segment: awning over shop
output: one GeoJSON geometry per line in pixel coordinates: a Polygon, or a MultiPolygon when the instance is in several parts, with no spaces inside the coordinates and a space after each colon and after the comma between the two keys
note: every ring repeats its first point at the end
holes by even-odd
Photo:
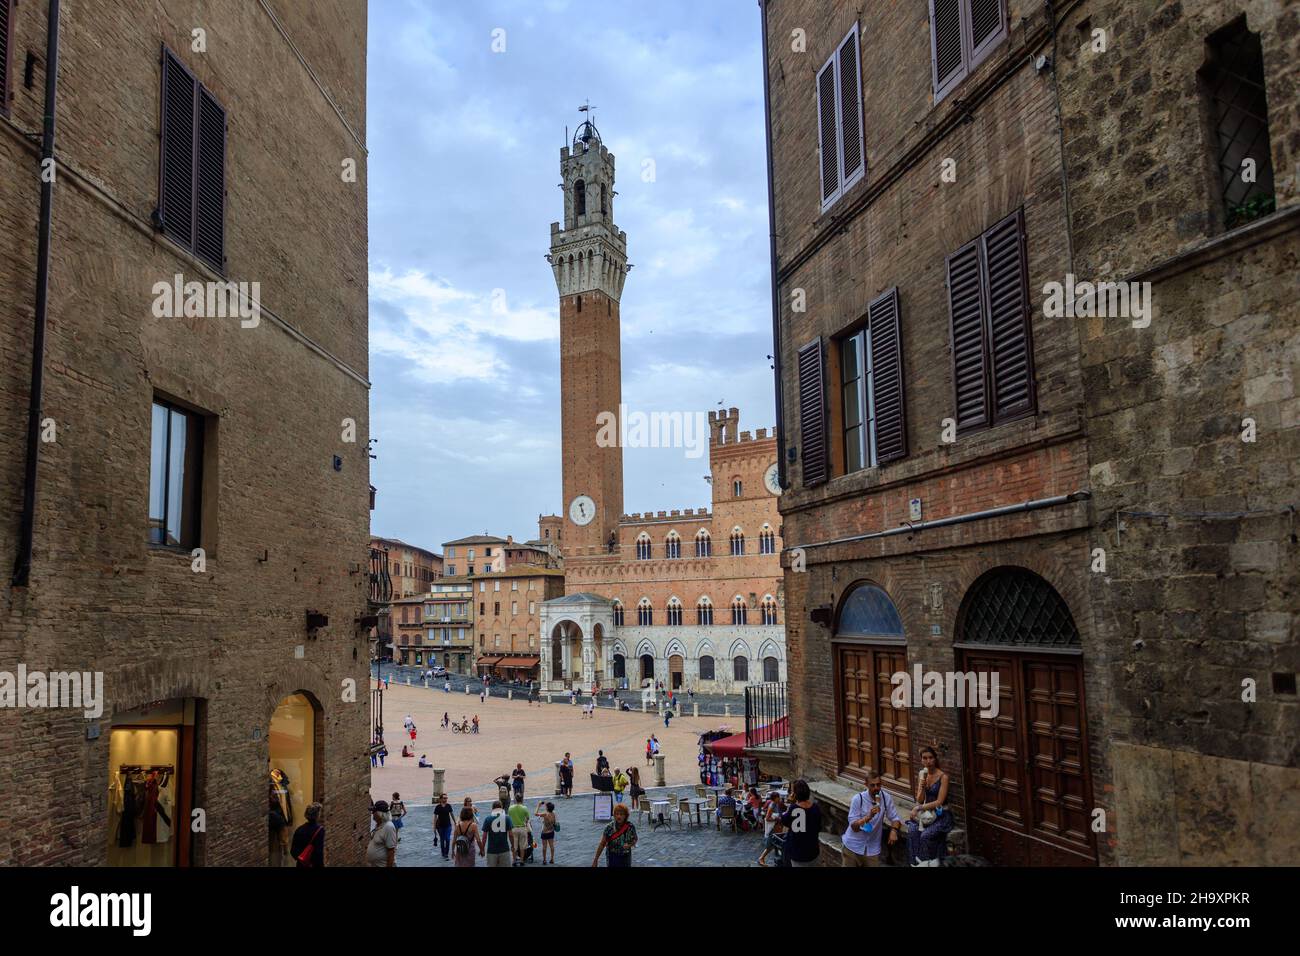
{"type": "Polygon", "coordinates": [[[476,661],[476,666],[480,669],[491,669],[506,655],[497,654],[481,655],[476,661]]]}
{"type": "Polygon", "coordinates": [[[494,666],[499,669],[516,668],[529,668],[538,666],[540,662],[540,656],[536,655],[530,655],[526,656],[521,656],[507,657],[497,662],[494,666]]]}
{"type": "MultiPolygon", "coordinates": [[[[729,758],[738,758],[745,755],[746,734],[742,732],[705,743],[704,748],[716,757],[729,758]]],[[[789,736],[789,717],[782,717],[771,724],[752,730],[753,746],[762,746],[789,736]]]]}

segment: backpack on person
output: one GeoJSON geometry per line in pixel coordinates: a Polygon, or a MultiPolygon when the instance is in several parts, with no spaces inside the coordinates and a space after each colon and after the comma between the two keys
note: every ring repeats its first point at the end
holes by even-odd
{"type": "Polygon", "coordinates": [[[471,851],[470,840],[468,836],[468,831],[458,831],[453,846],[453,853],[458,858],[469,858],[471,851]]]}

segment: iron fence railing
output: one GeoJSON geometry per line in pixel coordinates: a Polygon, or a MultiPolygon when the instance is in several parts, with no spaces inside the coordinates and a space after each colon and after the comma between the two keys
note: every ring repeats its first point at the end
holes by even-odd
{"type": "Polygon", "coordinates": [[[790,733],[786,683],[774,682],[752,685],[745,688],[745,726],[746,748],[788,749],[790,733]]]}

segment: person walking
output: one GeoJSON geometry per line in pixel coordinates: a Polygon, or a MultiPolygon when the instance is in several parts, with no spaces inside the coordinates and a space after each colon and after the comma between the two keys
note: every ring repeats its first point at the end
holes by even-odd
{"type": "Polygon", "coordinates": [[[665,728],[668,729],[670,720],[673,716],[673,711],[669,708],[665,708],[664,715],[664,720],[665,728]]]}
{"type": "Polygon", "coordinates": [[[613,785],[614,799],[617,804],[623,803],[624,793],[627,788],[629,783],[629,779],[623,772],[621,768],[615,768],[613,776],[613,785]]]}
{"type": "Polygon", "coordinates": [[[476,859],[482,845],[482,838],[474,816],[472,805],[461,807],[460,818],[452,830],[453,837],[452,850],[454,865],[458,867],[474,867],[476,859]]]}
{"type": "Polygon", "coordinates": [[[522,801],[524,794],[526,773],[522,767],[522,763],[517,763],[516,767],[511,774],[511,781],[515,799],[517,801],[522,801]]]}
{"type": "Polygon", "coordinates": [[[290,852],[298,868],[311,868],[324,867],[324,827],[321,822],[322,806],[319,802],[313,802],[306,807],[305,812],[306,822],[296,829],[292,838],[290,852]]]}
{"type": "Polygon", "coordinates": [[[523,801],[522,791],[516,791],[513,803],[509,809],[508,814],[511,825],[510,833],[512,850],[514,858],[513,866],[525,866],[528,843],[531,836],[530,815],[523,801]]]}
{"type": "Polygon", "coordinates": [[[906,825],[908,840],[910,861],[913,866],[935,867],[941,865],[948,834],[953,826],[953,818],[946,805],[949,781],[948,776],[940,767],[937,753],[934,748],[926,746],[919,752],[923,766],[920,772],[915,795],[915,802],[906,825]]]}
{"type": "Polygon", "coordinates": [[[653,766],[653,750],[650,738],[647,738],[645,750],[646,766],[653,766]]]}
{"type": "Polygon", "coordinates": [[[765,831],[763,849],[757,861],[759,866],[767,866],[766,859],[770,852],[779,848],[784,843],[784,830],[779,819],[786,809],[783,799],[779,793],[774,793],[767,804],[764,815],[764,827],[765,831]]]}
{"type": "Polygon", "coordinates": [[[609,769],[609,761],[604,755],[602,750],[598,750],[598,756],[596,760],[596,773],[599,774],[609,769]]]}
{"type": "Polygon", "coordinates": [[[392,794],[392,801],[390,805],[390,817],[397,832],[399,844],[401,840],[401,831],[404,826],[403,818],[406,814],[406,808],[397,791],[392,794]]]}
{"type": "Polygon", "coordinates": [[[630,812],[626,805],[618,804],[613,809],[613,819],[604,829],[592,863],[593,868],[598,866],[601,853],[606,852],[607,867],[630,867],[632,863],[632,851],[637,842],[637,832],[630,820],[630,812]]]}
{"type": "Polygon", "coordinates": [[[561,795],[567,799],[572,797],[574,773],[574,768],[570,753],[566,752],[560,764],[561,780],[561,795]]]}
{"type": "Polygon", "coordinates": [[[454,824],[454,809],[450,804],[446,793],[439,795],[439,800],[434,809],[434,847],[440,848],[444,861],[450,857],[451,847],[451,835],[454,824]]]}
{"type": "Polygon", "coordinates": [[[467,796],[463,801],[462,809],[468,809],[477,824],[478,819],[477,814],[474,806],[472,798],[467,796]]]}
{"type": "Polygon", "coordinates": [[[480,725],[479,718],[477,714],[475,714],[472,721],[471,730],[472,734],[478,734],[480,725]]]}
{"type": "Polygon", "coordinates": [[[817,865],[820,855],[821,808],[812,798],[810,788],[805,779],[797,779],[792,786],[793,803],[780,818],[780,822],[787,832],[783,854],[792,867],[812,867],[817,865]]]}
{"type": "Polygon", "coordinates": [[[555,863],[555,836],[558,825],[556,819],[554,802],[539,803],[536,816],[541,820],[541,830],[540,835],[542,864],[555,863]]]}
{"type": "Polygon", "coordinates": [[[485,859],[485,864],[489,867],[505,867],[511,865],[511,835],[512,823],[500,800],[493,802],[491,812],[484,818],[481,830],[479,848],[485,859]]]}
{"type": "Polygon", "coordinates": [[[485,703],[485,699],[487,691],[486,685],[482,685],[480,691],[480,702],[481,704],[485,703]]]}
{"type": "Polygon", "coordinates": [[[366,864],[372,867],[395,867],[395,860],[398,841],[397,832],[390,818],[390,808],[386,801],[380,800],[371,805],[372,818],[376,827],[372,830],[366,853],[366,864]]]}
{"type": "Polygon", "coordinates": [[[449,712],[445,712],[442,721],[442,729],[446,730],[451,724],[451,720],[449,716],[449,712]]]}
{"type": "Polygon", "coordinates": [[[869,770],[866,776],[867,788],[852,798],[848,814],[848,827],[842,836],[843,853],[841,862],[844,867],[871,867],[880,866],[884,831],[889,830],[888,842],[891,846],[897,842],[899,831],[903,825],[892,796],[882,788],[879,773],[869,770]]]}

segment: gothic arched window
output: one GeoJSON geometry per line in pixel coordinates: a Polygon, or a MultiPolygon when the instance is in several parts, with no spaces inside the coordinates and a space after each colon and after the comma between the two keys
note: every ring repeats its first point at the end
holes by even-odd
{"type": "Polygon", "coordinates": [[[731,555],[736,556],[744,555],[745,551],[745,540],[743,532],[739,527],[735,527],[730,535],[730,551],[731,555]]]}
{"type": "Polygon", "coordinates": [[[701,680],[715,680],[715,662],[713,657],[709,655],[704,655],[699,658],[699,676],[701,680]]]}
{"type": "Polygon", "coordinates": [[[574,190],[574,207],[576,216],[582,216],[586,214],[586,188],[585,183],[582,179],[575,181],[574,190]]]}
{"type": "Polygon", "coordinates": [[[697,603],[697,624],[700,625],[708,626],[713,624],[713,607],[710,599],[706,596],[702,596],[697,603]]]}
{"type": "Polygon", "coordinates": [[[669,602],[667,608],[667,624],[673,626],[680,626],[682,623],[682,606],[680,601],[677,597],[672,597],[669,602]]]}
{"type": "Polygon", "coordinates": [[[669,559],[679,559],[681,556],[681,544],[679,535],[674,531],[667,536],[665,543],[665,557],[669,559]]]}
{"type": "Polygon", "coordinates": [[[616,600],[613,606],[613,622],[615,626],[624,626],[624,608],[620,601],[616,600]]]}
{"type": "Polygon", "coordinates": [[[770,526],[765,525],[760,533],[760,554],[775,554],[775,536],[770,526]]]}
{"type": "Polygon", "coordinates": [[[695,557],[711,557],[711,538],[708,532],[704,530],[700,530],[697,534],[695,540],[695,557]]]}
{"type": "Polygon", "coordinates": [[[653,613],[651,605],[648,598],[642,598],[638,605],[638,624],[641,626],[651,626],[653,623],[653,613]]]}
{"type": "Polygon", "coordinates": [[[643,532],[638,538],[636,542],[636,558],[639,560],[649,560],[651,557],[651,541],[648,535],[643,532]]]}
{"type": "Polygon", "coordinates": [[[771,595],[766,595],[763,599],[761,606],[762,623],[765,625],[777,625],[777,603],[771,595]]]}
{"type": "Polygon", "coordinates": [[[608,215],[608,190],[606,184],[602,183],[601,186],[601,194],[600,211],[602,215],[608,215]]]}
{"type": "Polygon", "coordinates": [[[742,597],[738,595],[733,599],[731,607],[731,623],[734,625],[743,625],[747,624],[747,607],[742,597]]]}

